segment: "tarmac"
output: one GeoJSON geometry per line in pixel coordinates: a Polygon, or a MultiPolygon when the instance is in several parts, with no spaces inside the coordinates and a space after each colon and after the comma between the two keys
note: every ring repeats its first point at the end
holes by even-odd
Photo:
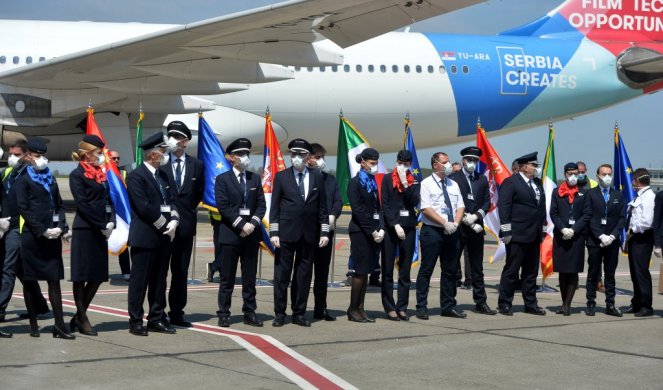
{"type": "MultiPolygon", "coordinates": [[[[195,270],[192,264],[186,318],[196,323],[194,328],[179,328],[176,335],[150,333],[147,338],[129,335],[126,312],[128,284],[121,279],[117,257],[110,256],[111,281],[102,285],[88,314],[99,335],[95,337],[76,334],[76,341],[51,338],[52,317],[48,314],[40,322],[41,338],[30,338],[28,323],[17,316],[25,311],[19,282],[7,311],[7,319],[0,329],[14,333],[13,339],[0,339],[0,370],[2,389],[91,389],[146,388],[175,389],[235,388],[248,389],[314,388],[527,389],[663,389],[663,310],[663,295],[657,294],[660,260],[652,261],[655,316],[641,319],[627,314],[621,319],[603,314],[603,293],[596,299],[600,309],[594,317],[585,316],[585,275],[581,273],[580,288],[575,295],[572,315],[568,317],[554,314],[561,304],[559,292],[538,293],[539,304],[549,312],[543,317],[523,313],[522,298],[517,294],[514,300],[514,316],[486,316],[471,312],[473,305],[471,291],[458,289],[458,307],[468,313],[467,319],[453,319],[439,316],[439,270],[435,273],[429,296],[430,321],[414,318],[415,290],[410,291],[410,322],[388,322],[382,309],[379,288],[369,287],[366,299],[367,312],[378,320],[371,324],[352,323],[344,317],[349,301],[349,287],[329,287],[328,308],[338,319],[334,322],[316,321],[307,329],[288,323],[282,328],[273,328],[273,289],[269,286],[257,287],[258,315],[266,323],[262,329],[242,324],[240,274],[234,293],[230,328],[217,328],[218,274],[210,284],[206,280],[206,265],[213,257],[212,231],[205,212],[200,211],[195,254],[195,270]]],[[[338,221],[333,282],[345,280],[349,247],[347,228],[349,216],[346,212],[338,221]]],[[[484,267],[489,306],[495,307],[502,263],[488,264],[495,247],[493,243],[486,246],[484,267]]],[[[617,287],[626,294],[617,296],[617,307],[630,304],[631,285],[627,258],[621,256],[617,272],[617,287]]],[[[71,293],[71,282],[63,280],[66,322],[75,311],[71,293]]],[[[273,278],[272,258],[266,253],[262,257],[261,276],[266,283],[273,278]]],[[[69,245],[64,245],[65,277],[69,277],[69,245]]],[[[557,288],[557,278],[554,274],[545,284],[557,288]]],[[[412,279],[416,279],[418,268],[413,268],[412,279]]],[[[311,292],[308,309],[314,305],[311,292]]]]}

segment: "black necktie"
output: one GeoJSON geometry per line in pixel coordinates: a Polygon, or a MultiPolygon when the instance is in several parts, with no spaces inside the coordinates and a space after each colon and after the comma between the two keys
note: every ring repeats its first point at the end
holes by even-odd
{"type": "Polygon", "coordinates": [[[302,172],[301,172],[299,173],[298,174],[298,185],[299,189],[302,199],[305,199],[304,177],[304,173],[302,172]]]}
{"type": "Polygon", "coordinates": [[[158,185],[158,186],[162,200],[164,203],[165,205],[167,198],[166,193],[164,188],[163,187],[159,177],[158,170],[157,170],[154,175],[154,177],[158,185]]]}
{"type": "Polygon", "coordinates": [[[445,201],[445,203],[447,210],[447,221],[449,222],[453,222],[454,220],[452,213],[452,210],[450,198],[447,190],[447,186],[444,178],[441,182],[442,184],[442,188],[445,201]]]}
{"type": "Polygon", "coordinates": [[[245,208],[247,201],[247,188],[243,173],[241,173],[237,176],[239,176],[239,180],[240,186],[242,190],[243,198],[243,204],[245,208]]]}
{"type": "Polygon", "coordinates": [[[181,164],[182,160],[179,158],[175,159],[176,164],[175,175],[175,179],[178,191],[180,190],[181,186],[182,173],[181,164]]]}

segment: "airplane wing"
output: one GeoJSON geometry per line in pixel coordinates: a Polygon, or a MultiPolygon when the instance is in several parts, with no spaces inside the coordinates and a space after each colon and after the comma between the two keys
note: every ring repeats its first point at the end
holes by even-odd
{"type": "Polygon", "coordinates": [[[164,95],[215,94],[232,92],[248,88],[247,84],[275,81],[294,77],[294,73],[283,65],[316,66],[343,63],[342,48],[424,19],[456,10],[484,0],[295,0],[172,28],[55,58],[0,73],[0,83],[21,88],[31,88],[74,92],[93,88],[118,94],[164,95]]]}

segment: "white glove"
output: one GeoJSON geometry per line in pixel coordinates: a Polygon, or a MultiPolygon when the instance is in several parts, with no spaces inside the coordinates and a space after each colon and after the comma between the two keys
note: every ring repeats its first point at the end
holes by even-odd
{"type": "Polygon", "coordinates": [[[112,232],[114,229],[115,228],[115,224],[112,222],[108,222],[105,229],[102,229],[102,232],[107,239],[111,236],[112,232]]]}
{"type": "Polygon", "coordinates": [[[408,187],[407,176],[407,168],[399,166],[397,166],[397,171],[399,178],[399,179],[404,187],[406,188],[408,187]]]}
{"type": "Polygon", "coordinates": [[[384,239],[385,235],[385,231],[382,229],[381,228],[378,232],[380,237],[380,241],[382,241],[384,239]]]}
{"type": "Polygon", "coordinates": [[[241,237],[245,237],[250,235],[254,232],[255,228],[255,227],[253,224],[249,223],[245,223],[240,234],[241,237]]]}
{"type": "Polygon", "coordinates": [[[570,228],[562,228],[561,231],[564,240],[568,240],[572,238],[573,237],[575,232],[570,228]]]}
{"type": "Polygon", "coordinates": [[[457,225],[451,222],[446,222],[443,224],[444,232],[445,234],[450,235],[455,233],[457,229],[457,225]]]}
{"type": "Polygon", "coordinates": [[[401,240],[404,240],[406,236],[405,233],[404,229],[399,225],[401,224],[396,224],[394,227],[394,229],[398,238],[401,240]]]}
{"type": "Polygon", "coordinates": [[[7,217],[5,218],[0,218],[0,230],[3,234],[9,229],[10,221],[11,217],[7,217]]]}
{"type": "Polygon", "coordinates": [[[329,239],[330,238],[322,236],[324,237],[320,237],[319,243],[319,247],[321,248],[324,247],[329,244],[329,239]]]}
{"type": "Polygon", "coordinates": [[[601,240],[601,245],[602,247],[606,247],[610,245],[611,244],[613,240],[608,236],[604,234],[603,234],[599,236],[600,242],[601,240]]]}
{"type": "Polygon", "coordinates": [[[657,258],[661,258],[662,256],[662,249],[660,247],[656,247],[655,249],[654,247],[653,253],[657,258]]]}
{"type": "Polygon", "coordinates": [[[509,235],[502,237],[501,240],[505,245],[507,245],[511,242],[512,236],[510,235],[509,235]]]}
{"type": "Polygon", "coordinates": [[[62,240],[66,243],[69,243],[71,240],[72,236],[72,232],[70,229],[68,232],[61,236],[62,240]]]}
{"type": "Polygon", "coordinates": [[[48,239],[57,239],[60,235],[62,232],[60,228],[50,228],[52,229],[47,229],[43,235],[45,237],[48,239]]]}
{"type": "Polygon", "coordinates": [[[270,237],[270,241],[275,248],[280,248],[280,241],[278,236],[273,236],[275,237],[270,237]]]}
{"type": "Polygon", "coordinates": [[[478,219],[478,218],[476,214],[472,214],[466,213],[463,218],[462,221],[462,222],[468,226],[472,226],[478,219]]]}
{"type": "Polygon", "coordinates": [[[336,218],[334,215],[329,215],[329,223],[330,231],[331,231],[335,230],[335,226],[336,218]]]}
{"type": "Polygon", "coordinates": [[[384,239],[384,230],[380,229],[382,230],[372,232],[372,235],[374,242],[379,243],[384,239]]]}
{"type": "Polygon", "coordinates": [[[472,226],[471,224],[471,229],[476,233],[478,234],[482,232],[484,230],[482,226],[478,224],[473,224],[472,226]]]}
{"type": "Polygon", "coordinates": [[[168,236],[171,242],[174,240],[176,229],[177,228],[179,223],[175,220],[171,220],[166,226],[167,230],[162,234],[168,236]]]}

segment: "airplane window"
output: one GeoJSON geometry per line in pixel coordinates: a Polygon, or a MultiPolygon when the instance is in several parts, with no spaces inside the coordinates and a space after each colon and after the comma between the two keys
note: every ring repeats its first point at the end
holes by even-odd
{"type": "Polygon", "coordinates": [[[311,67],[307,67],[307,70],[310,72],[314,71],[313,70],[313,68],[311,67]]]}
{"type": "Polygon", "coordinates": [[[387,72],[386,71],[386,66],[384,65],[380,65],[380,71],[383,73],[387,72]]]}
{"type": "Polygon", "coordinates": [[[374,65],[369,65],[368,67],[368,71],[371,73],[375,72],[374,71],[374,65]]]}
{"type": "Polygon", "coordinates": [[[404,72],[406,73],[410,73],[410,67],[409,65],[405,65],[404,68],[404,72]]]}
{"type": "Polygon", "coordinates": [[[344,65],[344,71],[346,72],[350,72],[350,66],[348,65],[344,65]]]}
{"type": "Polygon", "coordinates": [[[398,73],[399,69],[397,65],[393,65],[392,68],[392,72],[394,73],[398,73]]]}
{"type": "Polygon", "coordinates": [[[462,72],[465,74],[469,73],[469,67],[466,65],[465,64],[462,68],[462,72]]]}
{"type": "Polygon", "coordinates": [[[357,73],[362,72],[362,66],[360,65],[356,65],[356,71],[359,72],[357,73]]]}
{"type": "Polygon", "coordinates": [[[32,62],[32,58],[33,57],[30,56],[26,57],[26,62],[27,64],[31,64],[32,62]]]}
{"type": "Polygon", "coordinates": [[[0,56],[0,64],[5,64],[6,62],[6,57],[4,56],[0,56]]]}
{"type": "Polygon", "coordinates": [[[457,67],[454,65],[452,65],[451,68],[451,72],[452,74],[456,74],[457,72],[457,67]]]}
{"type": "Polygon", "coordinates": [[[13,62],[14,64],[18,64],[19,62],[19,58],[18,56],[14,56],[13,58],[13,62]]]}
{"type": "Polygon", "coordinates": [[[326,70],[324,66],[320,66],[319,68],[321,72],[325,72],[325,70],[326,70]]]}
{"type": "Polygon", "coordinates": [[[441,74],[445,74],[446,73],[446,69],[444,65],[440,65],[442,66],[439,66],[439,71],[441,74]]]}
{"type": "Polygon", "coordinates": [[[297,66],[293,69],[297,72],[301,71],[301,67],[297,66]]]}
{"type": "Polygon", "coordinates": [[[45,61],[45,57],[39,57],[39,62],[41,62],[45,61]]]}
{"type": "Polygon", "coordinates": [[[434,71],[434,67],[431,65],[430,65],[427,67],[428,73],[433,73],[434,71]]]}
{"type": "Polygon", "coordinates": [[[416,66],[416,71],[417,73],[421,73],[422,71],[422,67],[419,65],[416,66]]]}
{"type": "Polygon", "coordinates": [[[337,65],[333,65],[331,68],[333,72],[337,72],[338,71],[338,67],[337,65]]]}

